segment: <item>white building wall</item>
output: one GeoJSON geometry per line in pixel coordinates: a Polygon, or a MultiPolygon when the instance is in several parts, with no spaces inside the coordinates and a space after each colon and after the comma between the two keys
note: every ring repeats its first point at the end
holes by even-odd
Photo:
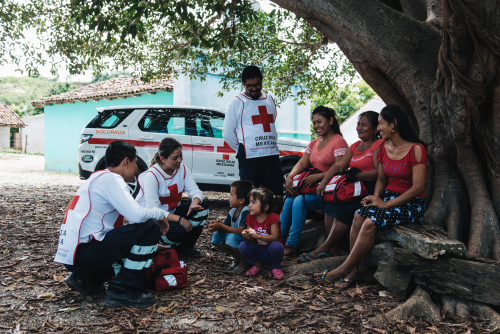
{"type": "Polygon", "coordinates": [[[2,126],[0,126],[0,147],[3,148],[10,148],[10,127],[2,126]]]}
{"type": "MultiPolygon", "coordinates": [[[[174,80],[174,105],[187,105],[219,108],[225,110],[230,102],[236,95],[242,91],[243,87],[239,87],[230,91],[225,91],[222,97],[217,94],[221,90],[220,77],[216,74],[207,74],[204,82],[199,79],[191,80],[186,76],[179,76],[179,78],[174,80]]],[[[290,137],[296,135],[307,137],[310,139],[310,100],[306,101],[305,105],[298,106],[298,102],[290,98],[281,103],[277,109],[278,115],[276,124],[279,135],[290,137]]],[[[295,95],[297,88],[292,88],[295,95]]]]}
{"type": "Polygon", "coordinates": [[[44,114],[21,119],[28,125],[24,128],[20,129],[21,134],[22,150],[23,152],[32,153],[44,153],[44,114]]]}

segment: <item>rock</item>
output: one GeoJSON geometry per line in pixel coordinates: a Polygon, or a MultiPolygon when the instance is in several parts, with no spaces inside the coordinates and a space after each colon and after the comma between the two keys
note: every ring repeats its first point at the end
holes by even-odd
{"type": "Polygon", "coordinates": [[[302,233],[299,239],[298,248],[299,253],[307,252],[313,250],[317,248],[325,242],[327,237],[326,232],[324,225],[324,221],[315,219],[308,219],[305,223],[302,233]]]}
{"type": "Polygon", "coordinates": [[[378,236],[383,240],[396,242],[402,247],[413,252],[426,259],[437,259],[439,255],[445,255],[452,257],[468,257],[466,246],[460,241],[448,238],[445,231],[436,226],[430,226],[418,224],[409,224],[402,226],[397,226],[379,231],[378,236]]]}
{"type": "Polygon", "coordinates": [[[372,266],[377,267],[381,261],[385,262],[393,266],[394,247],[393,242],[386,242],[375,245],[370,252],[361,260],[361,265],[368,266],[372,266]]]}
{"type": "Polygon", "coordinates": [[[458,259],[456,258],[439,258],[435,260],[425,259],[405,249],[395,248],[393,261],[395,269],[399,271],[409,272],[414,278],[416,284],[423,286],[437,293],[447,295],[453,295],[459,298],[476,301],[482,303],[500,306],[500,290],[496,287],[500,279],[500,263],[494,260],[479,258],[458,259]]]}
{"type": "MultiPolygon", "coordinates": [[[[433,303],[428,293],[419,287],[417,287],[411,297],[403,304],[384,314],[385,318],[391,323],[395,321],[407,318],[413,315],[425,315],[425,320],[431,322],[437,322],[441,320],[440,311],[438,307],[433,303]]],[[[369,321],[374,324],[384,324],[384,318],[382,315],[378,315],[369,319],[369,321]]]]}
{"type": "Polygon", "coordinates": [[[389,263],[385,262],[380,262],[377,270],[374,276],[380,284],[390,291],[394,294],[404,298],[410,294],[414,285],[414,283],[410,274],[396,271],[389,263]]]}

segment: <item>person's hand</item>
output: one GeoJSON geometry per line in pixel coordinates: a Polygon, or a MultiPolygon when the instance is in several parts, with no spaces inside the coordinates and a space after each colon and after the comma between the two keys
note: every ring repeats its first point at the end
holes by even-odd
{"type": "Polygon", "coordinates": [[[255,238],[257,236],[257,232],[252,228],[248,228],[247,231],[248,235],[251,237],[255,238]]]}
{"type": "Polygon", "coordinates": [[[317,189],[317,195],[320,199],[321,198],[324,196],[324,192],[326,188],[326,182],[325,185],[322,181],[322,184],[321,182],[317,189]]]}
{"type": "Polygon", "coordinates": [[[250,234],[250,230],[251,230],[255,232],[253,229],[249,228],[248,228],[244,230],[243,229],[242,235],[246,240],[251,241],[254,239],[250,234]]]}
{"type": "Polygon", "coordinates": [[[168,221],[161,220],[157,222],[159,223],[161,233],[164,237],[166,235],[169,229],[169,225],[168,221]]]}
{"type": "Polygon", "coordinates": [[[305,178],[304,178],[302,182],[305,187],[310,187],[315,184],[319,182],[321,177],[322,176],[314,175],[310,175],[305,178]]]}
{"type": "Polygon", "coordinates": [[[289,175],[286,179],[286,190],[288,194],[289,195],[291,195],[295,192],[295,188],[293,184],[293,178],[289,175]]]}
{"type": "Polygon", "coordinates": [[[189,220],[185,219],[183,219],[181,223],[181,226],[187,231],[185,232],[190,232],[193,228],[193,227],[189,220]]]}
{"type": "Polygon", "coordinates": [[[387,208],[388,207],[387,202],[383,201],[384,200],[379,197],[374,195],[371,195],[364,197],[361,203],[364,207],[377,207],[383,209],[387,208]]]}
{"type": "Polygon", "coordinates": [[[208,226],[208,230],[213,233],[219,231],[221,223],[217,221],[211,221],[208,226]]]}
{"type": "Polygon", "coordinates": [[[193,210],[196,211],[204,210],[202,209],[204,208],[200,205],[196,204],[194,204],[191,202],[190,206],[186,215],[187,216],[189,216],[193,210]]]}

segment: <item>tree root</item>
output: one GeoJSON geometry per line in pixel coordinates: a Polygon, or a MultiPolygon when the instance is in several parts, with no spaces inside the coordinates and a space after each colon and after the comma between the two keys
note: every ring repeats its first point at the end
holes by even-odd
{"type": "Polygon", "coordinates": [[[453,296],[447,295],[442,295],[441,298],[442,306],[442,310],[443,314],[446,313],[466,319],[470,319],[470,316],[475,316],[481,318],[490,320],[489,324],[491,327],[500,326],[500,315],[487,305],[477,302],[466,300],[461,299],[453,296]]]}
{"type": "Polygon", "coordinates": [[[384,319],[391,323],[397,320],[407,318],[413,315],[426,315],[426,321],[433,322],[437,322],[441,320],[441,317],[439,309],[432,301],[428,293],[419,287],[417,286],[413,294],[405,303],[382,315],[378,315],[368,319],[374,324],[384,324],[384,319]]]}
{"type": "Polygon", "coordinates": [[[320,259],[300,264],[293,266],[282,268],[284,272],[310,273],[321,272],[325,270],[330,270],[334,269],[338,267],[343,263],[344,263],[348,256],[344,255],[345,256],[340,256],[320,259]]]}

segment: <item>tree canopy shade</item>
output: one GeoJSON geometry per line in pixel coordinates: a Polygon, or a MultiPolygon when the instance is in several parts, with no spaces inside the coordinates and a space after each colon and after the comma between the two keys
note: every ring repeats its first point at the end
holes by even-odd
{"type": "Polygon", "coordinates": [[[296,84],[306,87],[299,93],[322,95],[329,91],[340,73],[350,73],[349,65],[338,69],[340,53],[326,48],[327,43],[336,43],[362,77],[386,103],[396,104],[405,109],[423,141],[427,144],[431,163],[428,182],[429,206],[424,220],[445,228],[450,236],[468,243],[469,255],[500,260],[500,143],[498,139],[500,131],[500,0],[271,0],[284,9],[267,13],[253,11],[249,1],[201,0],[147,1],[84,0],[34,0],[33,10],[48,53],[61,56],[68,61],[72,74],[91,67],[98,72],[107,68],[106,57],[110,57],[116,66],[131,67],[142,73],[145,79],[168,75],[177,66],[191,75],[201,75],[211,68],[227,75],[226,88],[233,84],[243,65],[252,63],[265,67],[266,85],[280,95],[290,94],[290,85],[296,84]],[[319,59],[328,59],[329,63],[322,72],[317,65],[319,59]]]}
{"type": "Polygon", "coordinates": [[[214,71],[222,75],[225,90],[239,84],[238,79],[243,67],[251,63],[264,68],[266,79],[265,88],[270,89],[280,98],[292,95],[291,86],[296,85],[301,87],[297,96],[302,99],[314,93],[324,94],[336,86],[339,76],[352,77],[355,71],[339,50],[328,45],[328,40],[312,26],[289,11],[276,9],[269,13],[255,10],[255,4],[247,0],[152,1],[80,0],[34,0],[32,7],[23,10],[30,12],[36,19],[37,29],[46,52],[51,56],[61,56],[68,65],[70,74],[78,74],[90,68],[97,74],[110,69],[126,69],[141,75],[143,80],[168,77],[174,72],[203,77],[208,71],[214,71]]]}

